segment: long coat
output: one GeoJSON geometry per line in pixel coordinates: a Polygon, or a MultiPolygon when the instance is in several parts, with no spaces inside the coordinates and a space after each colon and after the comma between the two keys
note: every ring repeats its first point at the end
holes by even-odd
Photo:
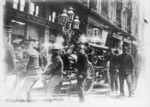
{"type": "Polygon", "coordinates": [[[114,54],[113,54],[109,56],[108,60],[110,60],[110,64],[109,69],[110,74],[114,74],[116,71],[117,68],[118,70],[118,62],[117,64],[118,59],[117,61],[118,56],[114,54]]]}
{"type": "Polygon", "coordinates": [[[57,56],[53,58],[52,59],[50,64],[48,64],[48,67],[45,73],[46,75],[50,75],[51,73],[52,76],[56,75],[60,75],[60,77],[63,73],[63,62],[60,56],[57,56]]]}
{"type": "Polygon", "coordinates": [[[118,61],[119,69],[118,67],[119,71],[120,76],[121,75],[125,75],[132,74],[134,70],[134,67],[135,63],[134,65],[134,60],[131,54],[127,53],[126,54],[122,54],[118,56],[118,61]]]}
{"type": "Polygon", "coordinates": [[[88,63],[88,59],[86,55],[87,54],[82,53],[79,53],[78,55],[77,64],[77,68],[78,72],[77,75],[82,75],[85,79],[87,76],[87,71],[88,63]]]}

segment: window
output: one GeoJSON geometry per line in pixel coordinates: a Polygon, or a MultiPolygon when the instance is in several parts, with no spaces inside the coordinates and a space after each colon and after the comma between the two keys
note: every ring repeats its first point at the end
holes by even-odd
{"type": "Polygon", "coordinates": [[[25,0],[20,0],[20,11],[24,11],[25,4],[25,0]]]}
{"type": "Polygon", "coordinates": [[[30,14],[37,16],[39,15],[39,6],[32,2],[31,3],[30,7],[31,5],[30,10],[30,14]]]}
{"type": "Polygon", "coordinates": [[[108,11],[109,7],[109,3],[108,0],[101,0],[101,12],[103,16],[108,17],[108,13],[109,9],[108,11]]]}
{"type": "Polygon", "coordinates": [[[36,6],[36,8],[35,15],[38,16],[39,14],[39,6],[36,6]]]}
{"type": "Polygon", "coordinates": [[[122,9],[121,5],[122,7],[121,3],[117,2],[116,11],[116,21],[120,23],[121,19],[121,7],[122,9]]]}
{"type": "Polygon", "coordinates": [[[13,8],[15,9],[19,8],[18,7],[19,0],[14,0],[13,3],[13,8]]]}
{"type": "Polygon", "coordinates": [[[53,12],[52,15],[52,22],[55,22],[56,14],[56,12],[53,12]]]}
{"type": "Polygon", "coordinates": [[[30,13],[31,14],[33,15],[35,10],[34,5],[35,7],[35,4],[31,2],[30,13]]]}
{"type": "Polygon", "coordinates": [[[51,15],[49,15],[49,21],[51,21],[51,15]]]}
{"type": "Polygon", "coordinates": [[[25,0],[13,0],[13,8],[15,9],[19,9],[20,11],[24,11],[25,4],[25,0]]]}
{"type": "Polygon", "coordinates": [[[97,11],[100,15],[101,13],[101,0],[97,0],[97,11]]]}

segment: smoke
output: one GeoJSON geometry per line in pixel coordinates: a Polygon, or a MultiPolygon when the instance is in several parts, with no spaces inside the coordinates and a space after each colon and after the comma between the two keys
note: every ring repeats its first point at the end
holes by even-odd
{"type": "Polygon", "coordinates": [[[59,49],[63,49],[64,47],[63,42],[64,44],[64,38],[60,36],[57,36],[56,39],[55,43],[53,44],[53,48],[59,49]]]}
{"type": "Polygon", "coordinates": [[[89,40],[87,40],[88,38],[83,34],[79,37],[78,42],[81,43],[85,43],[89,40]]]}
{"type": "Polygon", "coordinates": [[[54,48],[59,49],[63,49],[64,47],[63,42],[64,44],[64,38],[60,36],[57,36],[54,43],[50,42],[46,42],[41,46],[45,49],[50,49],[54,48]]]}
{"type": "Polygon", "coordinates": [[[104,42],[97,36],[93,36],[90,38],[91,42],[104,42]]]}
{"type": "Polygon", "coordinates": [[[44,49],[48,49],[48,48],[52,47],[53,44],[49,42],[45,42],[42,46],[44,49]]]}

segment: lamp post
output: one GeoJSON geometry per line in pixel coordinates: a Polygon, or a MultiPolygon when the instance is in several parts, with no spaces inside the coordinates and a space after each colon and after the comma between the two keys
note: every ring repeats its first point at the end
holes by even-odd
{"type": "Polygon", "coordinates": [[[72,28],[75,29],[79,29],[79,25],[80,23],[79,18],[76,14],[76,17],[73,11],[73,9],[71,6],[68,11],[65,9],[64,8],[62,15],[61,13],[60,22],[62,26],[62,31],[65,37],[65,39],[67,43],[67,45],[69,45],[71,36],[72,34],[72,28]]]}

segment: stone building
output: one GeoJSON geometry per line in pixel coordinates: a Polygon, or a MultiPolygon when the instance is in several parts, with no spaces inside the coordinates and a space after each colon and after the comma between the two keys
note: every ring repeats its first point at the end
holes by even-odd
{"type": "Polygon", "coordinates": [[[134,2],[130,0],[4,0],[3,4],[4,6],[4,32],[8,32],[5,34],[9,37],[9,41],[12,42],[19,38],[19,40],[23,38],[32,38],[36,39],[40,42],[39,45],[45,42],[54,41],[55,41],[55,37],[60,33],[62,32],[61,19],[60,19],[62,12],[64,8],[69,9],[69,7],[73,7],[74,14],[79,16],[80,24],[79,29],[87,36],[96,36],[101,39],[102,39],[103,43],[104,46],[121,48],[123,44],[129,46],[130,52],[132,43],[137,44],[138,31],[136,27],[132,26],[134,25],[137,26],[133,23],[138,23],[138,18],[137,20],[134,14],[138,14],[138,12],[133,12],[134,8],[138,8],[138,3],[135,7],[135,2],[134,2]]]}

